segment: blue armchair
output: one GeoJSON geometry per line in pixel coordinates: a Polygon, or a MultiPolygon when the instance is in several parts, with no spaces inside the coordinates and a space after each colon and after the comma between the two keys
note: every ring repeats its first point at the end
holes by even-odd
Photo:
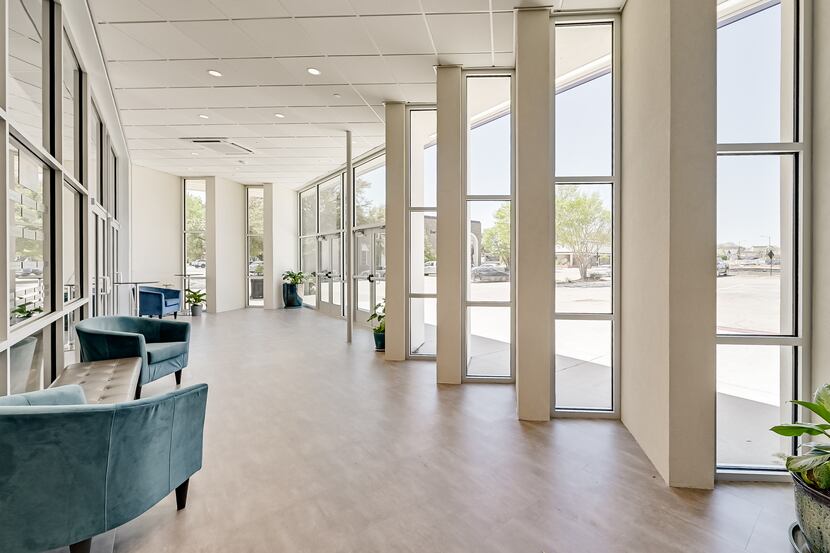
{"type": "Polygon", "coordinates": [[[79,386],[74,385],[0,398],[0,450],[4,453],[0,467],[0,551],[33,553],[69,545],[73,553],[88,552],[93,537],[117,527],[139,516],[175,490],[178,510],[185,508],[189,480],[202,466],[203,433],[208,387],[201,384],[150,398],[118,404],[100,405],[85,404],[83,392],[79,386]]]}
{"type": "Polygon", "coordinates": [[[176,383],[181,385],[181,370],[188,365],[190,326],[188,322],[169,321],[123,316],[89,318],[78,323],[75,327],[80,348],[80,360],[86,362],[133,357],[140,357],[143,361],[135,398],[140,397],[141,386],[175,372],[176,383]]]}
{"type": "Polygon", "coordinates": [[[172,313],[175,319],[182,306],[181,297],[181,290],[166,288],[144,286],[139,288],[139,316],[156,316],[161,319],[164,315],[172,313]]]}

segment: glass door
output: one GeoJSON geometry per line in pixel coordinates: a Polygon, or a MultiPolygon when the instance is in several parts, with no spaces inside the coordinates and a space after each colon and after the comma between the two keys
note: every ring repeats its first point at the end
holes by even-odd
{"type": "Polygon", "coordinates": [[[355,321],[369,327],[367,320],[378,303],[385,301],[385,271],[386,267],[385,248],[385,231],[382,227],[356,230],[354,243],[355,253],[354,271],[355,287],[355,321]]]}
{"type": "Polygon", "coordinates": [[[112,284],[109,268],[107,264],[108,259],[107,250],[107,232],[108,228],[106,216],[93,209],[92,214],[94,226],[94,262],[92,284],[92,305],[93,316],[101,316],[109,314],[110,302],[112,291],[112,284]]]}
{"type": "Polygon", "coordinates": [[[342,239],[340,233],[320,236],[318,249],[319,253],[319,269],[317,273],[319,299],[318,308],[321,312],[338,317],[342,316],[343,296],[342,263],[342,239]]]}

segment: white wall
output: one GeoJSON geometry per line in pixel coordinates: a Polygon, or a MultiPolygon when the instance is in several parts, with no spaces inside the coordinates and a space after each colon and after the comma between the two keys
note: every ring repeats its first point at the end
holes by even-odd
{"type": "Polygon", "coordinates": [[[264,185],[264,199],[265,205],[264,214],[265,220],[264,233],[264,305],[266,309],[275,309],[283,307],[282,296],[282,274],[285,270],[298,269],[297,244],[297,192],[281,185],[268,183],[264,185]]]}
{"type": "Polygon", "coordinates": [[[180,279],[172,275],[182,272],[182,186],[180,177],[133,164],[132,169],[131,204],[133,235],[131,254],[132,277],[136,280],[157,280],[161,283],[169,283],[179,287],[180,279]]]}
{"type": "Polygon", "coordinates": [[[714,482],[715,454],[715,278],[711,263],[715,249],[715,74],[715,4],[689,0],[628,0],[622,16],[622,209],[621,370],[622,420],[666,481],[673,486],[711,488],[714,482]]]}
{"type": "Polygon", "coordinates": [[[207,195],[207,311],[214,313],[245,308],[246,282],[245,237],[245,188],[242,184],[219,177],[208,177],[206,181],[207,195]]]}

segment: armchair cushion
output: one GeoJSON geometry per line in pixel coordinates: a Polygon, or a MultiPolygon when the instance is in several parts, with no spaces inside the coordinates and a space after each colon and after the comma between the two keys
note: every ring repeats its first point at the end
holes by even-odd
{"type": "Polygon", "coordinates": [[[86,404],[86,399],[82,388],[78,385],[67,385],[54,388],[2,397],[0,397],[0,406],[51,406],[82,405],[86,404]]]}
{"type": "Polygon", "coordinates": [[[183,354],[187,354],[188,350],[188,342],[157,342],[146,344],[149,364],[155,364],[170,359],[183,354]]]}

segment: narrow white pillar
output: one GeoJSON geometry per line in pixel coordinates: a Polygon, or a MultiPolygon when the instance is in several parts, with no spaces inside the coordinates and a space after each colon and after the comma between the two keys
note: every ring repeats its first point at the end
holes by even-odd
{"type": "Polygon", "coordinates": [[[464,332],[463,301],[463,269],[465,225],[463,218],[463,185],[462,150],[464,127],[464,119],[462,111],[462,72],[459,66],[442,66],[437,69],[437,255],[440,265],[437,275],[437,317],[440,327],[437,337],[437,382],[443,384],[459,384],[462,379],[464,363],[463,354],[464,332]]]}
{"type": "Polygon", "coordinates": [[[516,47],[516,99],[515,103],[516,155],[516,233],[516,344],[515,349],[517,409],[520,420],[549,421],[551,409],[551,368],[553,333],[554,280],[553,275],[553,207],[552,184],[553,120],[552,45],[550,9],[518,10],[516,17],[517,40],[516,47]]]}
{"type": "Polygon", "coordinates": [[[406,111],[404,103],[387,103],[385,109],[386,143],[386,264],[386,310],[385,359],[391,361],[399,361],[406,359],[406,219],[407,215],[406,204],[406,111]]]}
{"type": "Polygon", "coordinates": [[[622,129],[622,175],[621,336],[621,411],[623,421],[665,480],[674,487],[711,488],[714,483],[715,459],[715,275],[712,271],[716,221],[716,66],[715,3],[692,0],[669,0],[657,3],[646,0],[628,0],[622,15],[622,111],[625,123],[622,129]]]}
{"type": "Polygon", "coordinates": [[[263,261],[264,265],[263,279],[264,285],[264,309],[280,309],[284,307],[282,296],[282,275],[286,270],[297,270],[298,229],[297,222],[297,192],[277,183],[265,183],[263,187],[264,217],[263,261]]]}
{"type": "Polygon", "coordinates": [[[351,131],[346,131],[346,173],[344,197],[344,254],[344,269],[346,308],[346,340],[348,344],[352,342],[353,325],[355,313],[354,298],[353,241],[353,225],[354,217],[353,184],[354,180],[352,158],[352,136],[351,131]]]}

